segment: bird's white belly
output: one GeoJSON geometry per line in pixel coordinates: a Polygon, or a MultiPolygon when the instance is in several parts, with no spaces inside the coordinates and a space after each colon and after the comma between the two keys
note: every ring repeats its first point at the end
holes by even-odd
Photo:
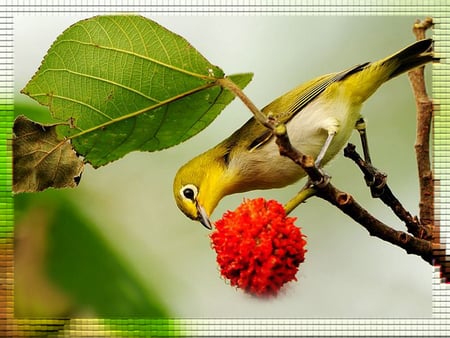
{"type": "Polygon", "coordinates": [[[322,163],[325,164],[339,152],[348,140],[360,115],[360,106],[353,107],[348,100],[333,100],[332,104],[322,102],[323,98],[310,103],[307,107],[288,122],[287,127],[288,134],[292,144],[303,153],[316,158],[321,150],[327,138],[329,133],[335,132],[335,134],[322,163]]]}
{"type": "MultiPolygon", "coordinates": [[[[348,140],[359,116],[360,106],[352,106],[348,100],[333,100],[333,104],[324,103],[320,98],[312,102],[287,123],[288,135],[293,146],[303,153],[316,159],[322,148],[330,131],[334,131],[335,135],[322,162],[323,165],[330,161],[342,148],[348,140]]],[[[245,182],[246,190],[274,188],[288,185],[293,183],[305,176],[304,171],[290,159],[280,155],[274,137],[269,142],[245,155],[246,159],[239,164],[241,173],[245,182]]]]}

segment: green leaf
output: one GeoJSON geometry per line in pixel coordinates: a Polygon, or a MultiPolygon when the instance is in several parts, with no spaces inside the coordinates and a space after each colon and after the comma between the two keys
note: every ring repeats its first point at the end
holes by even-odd
{"type": "Polygon", "coordinates": [[[45,125],[34,122],[22,115],[15,118],[13,129],[13,190],[15,193],[24,192],[32,192],[41,191],[50,187],[61,188],[77,186],[84,168],[84,163],[73,150],[68,140],[60,139],[56,132],[57,124],[45,125]]]}
{"type": "MultiPolygon", "coordinates": [[[[173,146],[193,136],[210,124],[223,108],[233,100],[234,95],[217,84],[216,79],[224,77],[224,71],[209,62],[183,38],[148,19],[134,15],[114,15],[110,16],[99,16],[78,22],[63,32],[52,45],[37,72],[22,91],[40,103],[48,106],[54,118],[69,123],[61,131],[64,136],[71,138],[75,150],[84,156],[86,161],[97,167],[118,159],[131,151],[154,151],[173,146]]],[[[229,77],[241,88],[245,87],[252,78],[252,74],[240,74],[229,77]]]]}

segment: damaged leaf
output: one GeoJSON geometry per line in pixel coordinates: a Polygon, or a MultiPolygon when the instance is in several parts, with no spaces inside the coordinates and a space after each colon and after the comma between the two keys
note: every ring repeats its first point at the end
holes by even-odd
{"type": "Polygon", "coordinates": [[[13,129],[13,191],[16,193],[41,191],[50,187],[56,188],[73,187],[77,186],[81,176],[84,166],[83,160],[79,158],[73,149],[69,140],[62,139],[57,135],[56,130],[57,124],[45,125],[34,122],[21,115],[16,118],[13,129]]]}

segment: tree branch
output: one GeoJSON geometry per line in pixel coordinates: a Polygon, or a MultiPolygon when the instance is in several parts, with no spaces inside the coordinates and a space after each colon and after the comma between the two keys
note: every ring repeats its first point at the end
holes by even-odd
{"type": "MultiPolygon", "coordinates": [[[[433,256],[433,264],[439,266],[441,275],[445,283],[450,283],[450,261],[446,254],[445,246],[440,243],[440,227],[438,221],[434,217],[434,179],[433,172],[431,168],[430,149],[430,140],[434,107],[432,99],[427,94],[424,76],[424,67],[420,67],[409,72],[408,74],[415,98],[417,114],[416,113],[417,124],[415,149],[418,172],[420,191],[419,214],[422,225],[431,229],[432,236],[433,256]]],[[[413,32],[417,40],[425,39],[426,30],[433,26],[433,21],[430,17],[422,21],[417,20],[413,27],[413,32]]]]}
{"type": "Polygon", "coordinates": [[[294,148],[290,142],[286,129],[282,124],[275,128],[274,133],[277,138],[276,142],[279,147],[281,155],[288,157],[301,166],[307,173],[312,181],[326,182],[318,186],[314,185],[315,191],[315,195],[327,201],[338,208],[358,223],[362,225],[370,234],[390,243],[402,248],[409,254],[414,254],[420,256],[428,263],[432,264],[432,245],[430,241],[414,237],[402,231],[395,230],[377,219],[359,204],[354,199],[351,195],[334,187],[325,174],[315,166],[314,159],[310,156],[303,154],[294,148]]]}
{"type": "MultiPolygon", "coordinates": [[[[434,221],[434,194],[433,173],[431,169],[430,152],[430,135],[432,123],[433,109],[433,103],[427,94],[424,77],[424,66],[409,71],[408,74],[415,98],[417,111],[417,124],[415,149],[418,171],[420,191],[420,196],[419,211],[420,221],[424,226],[429,228],[431,234],[431,228],[434,221]]],[[[432,18],[427,18],[423,21],[417,20],[413,27],[413,31],[417,40],[424,39],[426,30],[433,26],[432,18]]],[[[437,236],[434,236],[434,241],[439,242],[439,232],[436,232],[437,236]]]]}
{"type": "Polygon", "coordinates": [[[429,227],[422,226],[416,216],[414,218],[403,206],[400,202],[394,195],[386,182],[386,175],[382,173],[372,165],[363,160],[359,154],[357,153],[354,144],[349,143],[344,150],[344,156],[353,160],[358,166],[364,174],[366,182],[373,182],[370,186],[373,198],[380,198],[386,205],[390,207],[397,217],[404,222],[409,232],[414,236],[422,239],[431,240],[432,234],[429,227]]]}

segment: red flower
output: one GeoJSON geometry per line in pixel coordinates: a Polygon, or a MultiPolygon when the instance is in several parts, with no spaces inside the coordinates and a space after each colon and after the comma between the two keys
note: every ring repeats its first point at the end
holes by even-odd
{"type": "Polygon", "coordinates": [[[215,223],[216,230],[211,234],[212,245],[217,254],[217,262],[220,268],[222,276],[230,280],[231,285],[242,289],[251,294],[263,296],[276,295],[279,290],[285,283],[295,279],[299,264],[304,261],[304,255],[306,251],[304,247],[306,243],[299,228],[294,225],[295,218],[287,217],[283,206],[276,201],[272,200],[267,201],[262,198],[251,200],[245,200],[234,212],[230,211],[226,212],[221,219],[215,223]]]}

